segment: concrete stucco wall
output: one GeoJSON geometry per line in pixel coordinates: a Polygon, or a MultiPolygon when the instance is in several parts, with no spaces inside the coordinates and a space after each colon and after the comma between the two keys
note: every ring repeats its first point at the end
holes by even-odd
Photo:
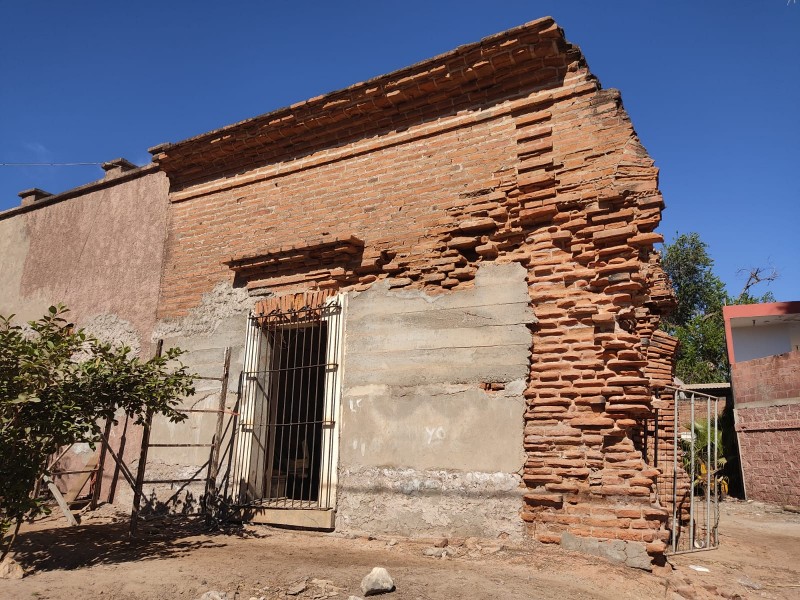
{"type": "MultiPolygon", "coordinates": [[[[195,380],[195,395],[183,401],[181,408],[209,412],[190,412],[186,421],[175,424],[157,415],[152,424],[145,480],[195,479],[188,483],[146,483],[143,490],[145,511],[189,513],[196,512],[205,489],[210,448],[206,446],[169,447],[158,444],[211,444],[216,428],[219,409],[225,350],[231,348],[230,369],[225,401],[223,449],[229,448],[232,415],[236,409],[239,378],[242,371],[247,314],[255,301],[243,288],[235,289],[223,283],[204,295],[200,304],[182,318],[163,320],[156,325],[153,335],[154,339],[163,339],[165,347],[178,347],[185,351],[180,360],[194,374],[204,378],[195,380]]],[[[138,467],[138,457],[132,463],[138,467]]]]}
{"type": "MultiPolygon", "coordinates": [[[[18,323],[41,317],[50,305],[61,303],[69,308],[68,318],[103,341],[126,344],[146,358],[152,353],[151,334],[155,323],[166,232],[168,181],[164,174],[150,170],[139,175],[133,174],[117,182],[105,181],[87,185],[85,191],[23,212],[11,211],[0,215],[0,315],[15,314],[18,323]]],[[[111,430],[111,443],[118,451],[122,445],[126,462],[138,455],[141,430],[121,417],[120,425],[111,430]]],[[[104,472],[101,500],[105,500],[115,480],[117,493],[130,496],[130,490],[109,459],[104,472]]],[[[61,462],[61,469],[81,469],[96,453],[80,445],[61,462]]],[[[72,483],[66,478],[56,481],[65,490],[72,483]]]]}
{"type": "Polygon", "coordinates": [[[536,321],[529,306],[524,267],[513,263],[481,266],[473,289],[430,297],[424,291],[391,291],[389,282],[378,283],[366,292],[351,295],[346,315],[337,514],[337,529],[394,532],[400,534],[510,536],[522,535],[520,471],[524,463],[523,436],[524,391],[528,372],[531,335],[527,325],[536,321]]]}
{"type": "MultiPolygon", "coordinates": [[[[519,517],[522,493],[520,471],[524,463],[523,438],[524,391],[528,372],[531,335],[527,325],[535,322],[527,294],[526,270],[516,263],[482,265],[472,289],[431,296],[422,291],[390,290],[391,281],[382,282],[361,293],[350,293],[346,309],[340,425],[336,529],[350,531],[388,532],[411,535],[476,535],[494,537],[521,537],[525,526],[519,517]]],[[[194,372],[211,377],[220,377],[225,346],[233,349],[225,409],[235,411],[237,383],[242,369],[246,314],[256,300],[244,291],[221,283],[184,317],[160,322],[154,335],[189,351],[182,359],[194,372]]],[[[191,477],[208,460],[208,448],[154,448],[148,458],[147,479],[191,477]]],[[[211,442],[217,416],[211,413],[196,413],[178,426],[156,418],[150,440],[154,443],[202,444],[211,442]]],[[[195,510],[203,488],[202,478],[187,486],[160,484],[145,486],[145,502],[152,508],[178,512],[195,510]]],[[[219,404],[219,383],[212,381],[198,381],[196,396],[186,401],[186,408],[216,409],[219,404]]]]}
{"type": "Polygon", "coordinates": [[[0,219],[0,314],[15,313],[18,319],[26,321],[42,315],[50,304],[61,302],[71,310],[70,318],[100,337],[123,340],[149,350],[150,337],[155,321],[166,231],[168,181],[164,174],[155,172],[39,208],[0,219]]]}

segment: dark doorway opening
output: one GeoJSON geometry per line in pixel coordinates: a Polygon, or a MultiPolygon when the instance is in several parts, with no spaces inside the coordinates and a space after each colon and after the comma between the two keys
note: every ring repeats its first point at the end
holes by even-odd
{"type": "Polygon", "coordinates": [[[319,497],[322,456],[322,431],[324,422],[325,376],[327,340],[327,324],[323,322],[311,326],[295,327],[279,327],[267,332],[272,350],[269,370],[271,374],[267,397],[270,410],[268,422],[269,434],[264,495],[265,500],[316,503],[319,497]]]}

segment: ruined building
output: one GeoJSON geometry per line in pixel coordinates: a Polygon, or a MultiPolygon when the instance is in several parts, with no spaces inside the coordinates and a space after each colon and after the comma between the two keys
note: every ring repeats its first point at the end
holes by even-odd
{"type": "MultiPolygon", "coordinates": [[[[659,554],[668,531],[645,441],[656,382],[670,383],[673,343],[655,330],[671,300],[654,248],[663,203],[654,166],[635,133],[616,90],[603,90],[581,54],[548,17],[381,77],[177,143],[152,148],[153,163],[113,186],[72,199],[64,195],[0,214],[0,226],[21,240],[1,275],[16,282],[0,295],[2,312],[38,294],[79,305],[94,298],[94,287],[77,282],[48,285],[52,270],[35,247],[56,233],[30,225],[46,215],[90,200],[90,194],[115,193],[92,217],[125,220],[139,233],[127,248],[107,229],[90,233],[110,246],[87,271],[102,281],[116,256],[164,250],[113,269],[116,274],[135,268],[161,274],[158,289],[123,277],[108,300],[80,313],[105,325],[131,322],[142,348],[158,338],[190,350],[185,361],[206,379],[188,402],[189,424],[153,423],[152,441],[181,440],[182,448],[151,447],[147,462],[153,480],[188,477],[206,462],[220,407],[226,413],[218,477],[230,501],[246,507],[252,520],[355,531],[489,536],[559,542],[564,534],[632,543],[631,548],[659,554]],[[156,308],[154,318],[137,320],[131,297],[156,308]],[[146,199],[123,209],[126,199],[147,185],[146,199]],[[222,378],[225,353],[231,355],[229,373],[222,378]]],[[[153,483],[148,494],[160,498],[176,485],[153,483]]],[[[84,230],[65,227],[65,245],[84,230]]],[[[204,486],[185,487],[197,499],[204,486]]]]}

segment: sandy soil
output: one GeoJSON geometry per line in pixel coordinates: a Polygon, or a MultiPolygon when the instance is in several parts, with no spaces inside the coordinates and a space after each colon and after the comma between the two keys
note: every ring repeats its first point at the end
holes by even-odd
{"type": "Polygon", "coordinates": [[[420,599],[485,598],[561,600],[606,599],[755,598],[800,599],[800,515],[756,503],[725,502],[721,513],[721,549],[671,557],[669,566],[647,573],[533,542],[514,547],[487,540],[450,540],[453,557],[437,558],[422,556],[434,541],[349,538],[345,536],[254,527],[234,531],[207,533],[198,522],[150,522],[138,540],[128,542],[126,518],[113,518],[107,509],[84,517],[82,526],[68,529],[60,518],[43,519],[25,529],[18,539],[15,558],[31,573],[22,580],[0,580],[0,599],[175,599],[198,600],[206,591],[226,592],[229,599],[287,599],[309,600],[360,595],[359,582],[374,566],[386,566],[398,587],[386,600],[420,599]],[[709,572],[695,571],[690,565],[705,567],[709,572]]]}

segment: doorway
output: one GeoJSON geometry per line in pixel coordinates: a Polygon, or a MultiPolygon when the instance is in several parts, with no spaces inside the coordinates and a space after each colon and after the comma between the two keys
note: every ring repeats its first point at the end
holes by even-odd
{"type": "Polygon", "coordinates": [[[319,306],[304,306],[285,311],[275,311],[267,315],[251,316],[249,320],[237,445],[239,505],[267,509],[274,520],[275,509],[306,510],[329,510],[334,508],[336,476],[335,417],[338,404],[338,388],[341,304],[334,298],[319,306]]]}

